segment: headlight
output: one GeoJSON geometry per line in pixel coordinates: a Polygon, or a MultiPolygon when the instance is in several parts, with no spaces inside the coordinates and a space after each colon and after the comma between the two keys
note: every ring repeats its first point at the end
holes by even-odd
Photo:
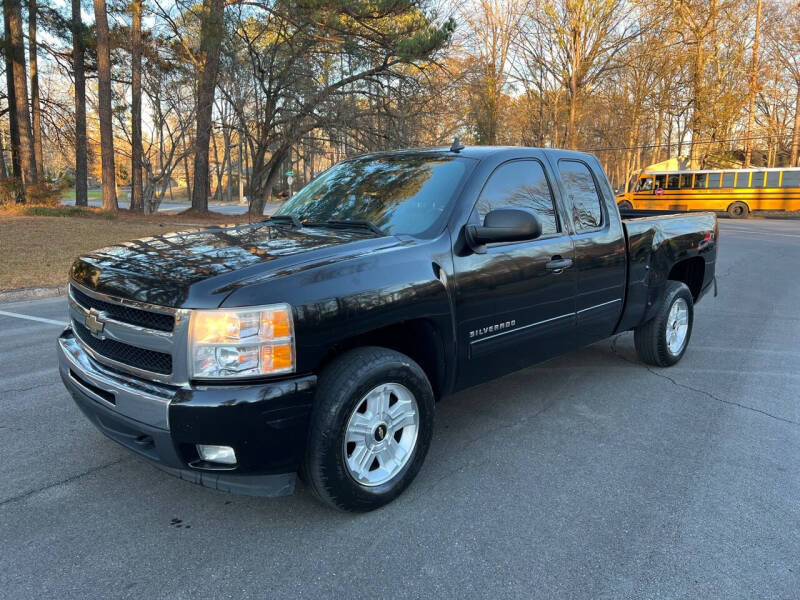
{"type": "Polygon", "coordinates": [[[260,307],[239,309],[194,310],[191,315],[189,346],[189,362],[191,377],[196,378],[219,378],[250,377],[293,372],[295,367],[294,335],[291,307],[285,303],[260,307]]]}

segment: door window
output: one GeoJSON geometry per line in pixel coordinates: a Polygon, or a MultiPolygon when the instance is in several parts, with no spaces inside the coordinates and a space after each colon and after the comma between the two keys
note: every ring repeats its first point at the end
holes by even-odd
{"type": "Polygon", "coordinates": [[[558,162],[560,174],[572,212],[573,221],[578,232],[599,228],[602,224],[602,211],[599,191],[596,186],[594,178],[586,165],[580,162],[568,160],[563,160],[558,162]]]}
{"type": "Polygon", "coordinates": [[[535,160],[518,160],[503,164],[494,171],[480,194],[476,207],[481,222],[490,211],[501,208],[527,208],[535,211],[541,224],[542,236],[557,233],[559,229],[558,220],[554,204],[553,194],[541,164],[535,160]]]}

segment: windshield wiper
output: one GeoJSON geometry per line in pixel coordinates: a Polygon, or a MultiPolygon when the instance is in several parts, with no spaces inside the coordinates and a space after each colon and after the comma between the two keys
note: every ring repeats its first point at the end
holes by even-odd
{"type": "Polygon", "coordinates": [[[312,227],[324,227],[358,229],[364,229],[381,236],[387,236],[386,232],[367,220],[362,220],[334,219],[330,219],[325,221],[304,221],[304,225],[312,227]]]}
{"type": "Polygon", "coordinates": [[[365,220],[329,219],[324,224],[335,227],[366,229],[378,235],[385,236],[386,234],[384,231],[369,221],[365,220]]]}
{"type": "Polygon", "coordinates": [[[285,224],[290,225],[298,229],[303,227],[303,225],[296,215],[288,214],[284,215],[272,215],[265,220],[268,222],[273,222],[277,224],[285,224]]]}

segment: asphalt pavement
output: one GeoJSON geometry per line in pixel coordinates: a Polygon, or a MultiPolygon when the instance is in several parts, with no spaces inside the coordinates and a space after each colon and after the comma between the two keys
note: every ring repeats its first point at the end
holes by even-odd
{"type": "Polygon", "coordinates": [[[694,333],[683,361],[670,369],[648,368],[637,360],[630,332],[445,399],[437,405],[437,428],[426,464],[408,491],[388,507],[365,515],[340,514],[320,505],[300,483],[294,496],[277,499],[248,498],[207,490],[162,473],[102,436],[75,407],[58,378],[54,341],[67,314],[64,298],[0,305],[0,311],[37,317],[38,321],[0,315],[0,598],[466,598],[681,598],[798,598],[800,588],[800,221],[721,221],[718,298],[707,297],[697,306],[694,333]]]}

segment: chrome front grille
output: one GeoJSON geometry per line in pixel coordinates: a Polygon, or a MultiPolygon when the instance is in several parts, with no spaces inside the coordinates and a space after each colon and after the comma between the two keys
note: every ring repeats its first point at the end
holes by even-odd
{"type": "Polygon", "coordinates": [[[189,311],[147,304],[107,295],[86,288],[72,282],[69,287],[70,318],[76,339],[88,354],[98,362],[143,378],[164,383],[183,384],[188,380],[186,362],[186,347],[189,311]]]}
{"type": "Polygon", "coordinates": [[[109,317],[118,321],[147,328],[170,332],[174,330],[175,320],[174,315],[161,312],[155,312],[106,301],[88,295],[73,285],[70,290],[73,299],[80,305],[88,310],[93,308],[106,313],[109,317]]]}
{"type": "Polygon", "coordinates": [[[130,366],[139,369],[167,375],[172,374],[172,358],[170,354],[140,348],[111,339],[98,339],[83,325],[73,320],[73,330],[81,342],[99,354],[107,358],[130,366]]]}

